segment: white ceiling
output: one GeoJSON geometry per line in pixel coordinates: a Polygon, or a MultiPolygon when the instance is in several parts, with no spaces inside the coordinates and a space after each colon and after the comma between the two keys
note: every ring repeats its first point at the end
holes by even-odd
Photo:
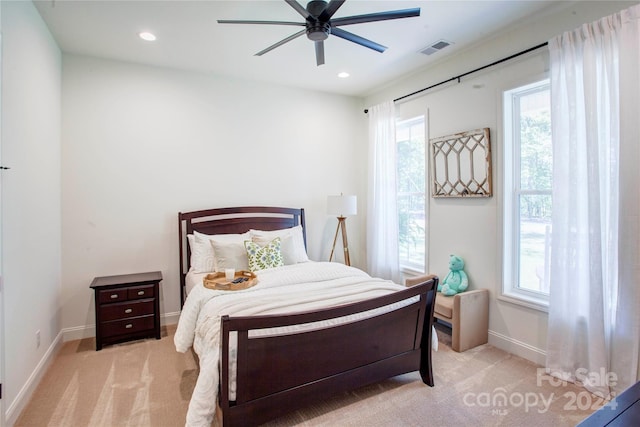
{"type": "Polygon", "coordinates": [[[325,41],[325,65],[316,66],[314,44],[303,35],[258,58],[254,54],[301,29],[294,26],[217,24],[217,19],[303,21],[302,16],[282,0],[191,1],[109,0],[48,0],[34,2],[63,52],[166,67],[201,71],[259,80],[348,95],[365,96],[376,91],[377,87],[423,67],[515,26],[532,15],[554,6],[560,2],[535,0],[463,1],[413,1],[347,0],[333,18],[385,11],[420,7],[420,17],[345,26],[341,28],[389,47],[383,54],[333,36],[325,41]],[[429,57],[418,52],[440,39],[448,40],[452,45],[429,57]],[[146,42],[137,37],[140,31],[152,31],[157,37],[156,42],[146,42]],[[343,71],[349,72],[350,78],[340,79],[336,75],[343,71]]]}

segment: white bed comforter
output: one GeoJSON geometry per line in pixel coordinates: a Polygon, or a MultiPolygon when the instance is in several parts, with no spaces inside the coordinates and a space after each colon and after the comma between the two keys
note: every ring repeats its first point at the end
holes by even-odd
{"type": "MultiPolygon", "coordinates": [[[[174,340],[177,351],[185,352],[192,346],[200,358],[200,371],[189,406],[186,423],[189,427],[210,426],[215,412],[219,379],[218,369],[220,338],[220,319],[222,315],[244,316],[287,313],[319,309],[377,297],[406,288],[390,281],[371,277],[361,270],[338,263],[320,262],[307,262],[257,272],[258,284],[252,288],[235,292],[211,290],[197,285],[189,294],[181,313],[174,340]]],[[[231,393],[235,394],[235,384],[230,384],[231,393]]],[[[268,334],[285,332],[271,329],[268,334]]]]}

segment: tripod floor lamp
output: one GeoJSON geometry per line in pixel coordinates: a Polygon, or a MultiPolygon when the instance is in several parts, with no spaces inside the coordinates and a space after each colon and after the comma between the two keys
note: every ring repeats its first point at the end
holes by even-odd
{"type": "Polygon", "coordinates": [[[347,235],[346,228],[346,217],[356,215],[357,213],[357,197],[354,195],[341,195],[337,196],[328,196],[327,205],[327,211],[329,215],[337,215],[338,223],[329,260],[330,262],[333,256],[339,231],[342,230],[342,237],[344,252],[344,261],[346,265],[350,265],[347,235]]]}

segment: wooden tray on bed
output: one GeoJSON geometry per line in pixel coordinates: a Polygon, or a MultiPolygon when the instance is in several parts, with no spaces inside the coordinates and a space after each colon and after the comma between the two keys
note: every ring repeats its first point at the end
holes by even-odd
{"type": "Polygon", "coordinates": [[[243,278],[248,280],[238,283],[233,283],[227,280],[224,272],[219,272],[208,274],[203,278],[203,285],[208,289],[233,291],[247,289],[256,285],[258,282],[257,276],[254,272],[241,270],[236,272],[234,279],[243,278]]]}

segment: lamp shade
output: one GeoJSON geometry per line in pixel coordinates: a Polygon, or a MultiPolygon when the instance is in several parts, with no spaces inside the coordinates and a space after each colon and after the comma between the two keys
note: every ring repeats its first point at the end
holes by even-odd
{"type": "Polygon", "coordinates": [[[357,196],[353,195],[338,195],[334,196],[328,196],[327,203],[327,213],[332,215],[341,216],[352,216],[357,214],[357,196]]]}

